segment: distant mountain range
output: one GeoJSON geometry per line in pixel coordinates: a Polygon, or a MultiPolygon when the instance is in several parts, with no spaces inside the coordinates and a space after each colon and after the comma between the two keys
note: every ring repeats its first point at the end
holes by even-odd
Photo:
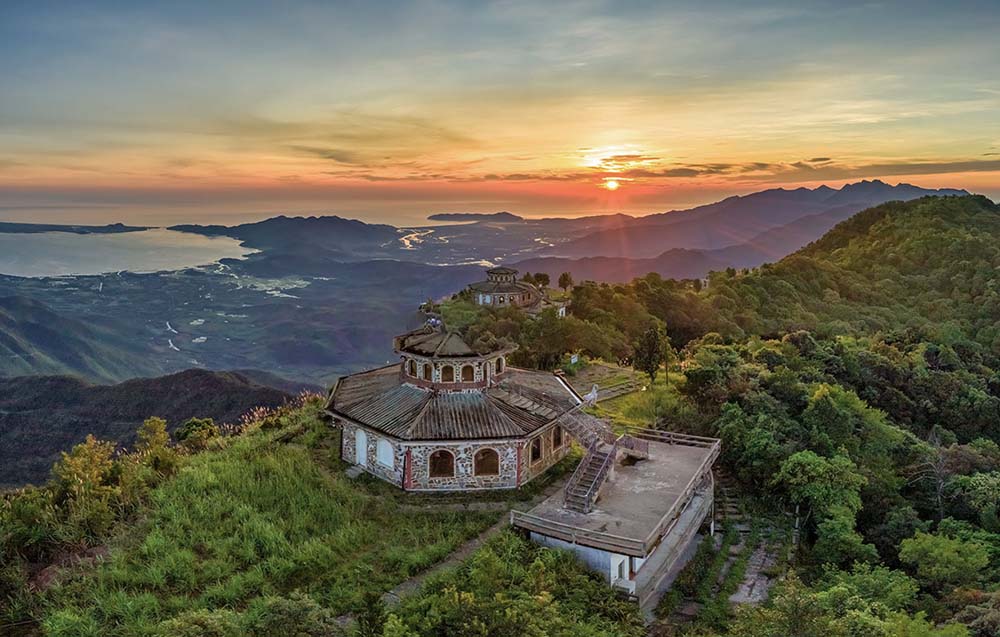
{"type": "Polygon", "coordinates": [[[290,252],[303,253],[314,248],[329,255],[338,255],[344,258],[349,258],[355,255],[372,255],[372,250],[379,251],[387,245],[393,244],[398,240],[399,230],[392,225],[370,224],[361,221],[333,216],[290,217],[282,215],[262,221],[234,226],[209,225],[205,226],[189,224],[172,226],[170,230],[194,233],[209,236],[226,236],[241,240],[248,247],[285,253],[290,252]]]}
{"type": "Polygon", "coordinates": [[[260,251],[244,259],[223,260],[223,265],[161,273],[34,279],[0,276],[0,375],[74,374],[95,382],[117,382],[138,376],[156,376],[194,367],[219,370],[264,369],[298,381],[325,385],[338,375],[391,360],[391,336],[406,329],[411,310],[424,300],[442,298],[483,277],[483,269],[497,263],[514,264],[522,271],[547,272],[554,282],[562,271],[572,271],[576,280],[627,281],[652,271],[671,278],[692,278],[729,267],[748,267],[775,261],[809,243],[858,210],[883,201],[935,194],[964,194],[959,190],[928,190],[905,184],[891,186],[880,181],[866,181],[837,188],[769,190],[687,210],[639,217],[617,214],[496,222],[498,212],[464,223],[406,229],[336,217],[279,217],[234,227],[186,225],[171,229],[205,235],[233,237],[260,251]]]}
{"type": "Polygon", "coordinates": [[[650,272],[656,272],[667,278],[698,278],[713,270],[750,267],[777,260],[809,244],[839,223],[863,209],[894,200],[909,200],[928,195],[960,196],[970,194],[964,190],[948,189],[929,190],[906,184],[894,186],[875,180],[849,184],[838,190],[823,186],[814,189],[770,190],[725,200],[686,211],[666,213],[639,218],[632,224],[600,231],[551,248],[549,252],[590,255],[576,258],[552,256],[522,260],[516,266],[523,271],[545,272],[554,277],[565,271],[571,272],[577,280],[623,282],[650,272]]]}
{"type": "MultiPolygon", "coordinates": [[[[750,242],[767,231],[805,217],[816,217],[820,228],[829,217],[842,220],[863,209],[892,200],[908,200],[927,195],[968,195],[964,190],[946,189],[930,190],[906,184],[894,186],[875,180],[848,184],[837,191],[824,185],[814,189],[802,188],[792,190],[774,189],[743,196],[734,196],[716,203],[685,210],[642,217],[619,229],[602,230],[557,246],[548,251],[551,256],[580,257],[608,256],[638,259],[657,257],[672,248],[712,250],[750,242]]],[[[811,238],[818,238],[826,230],[819,230],[811,238]]],[[[802,246],[794,246],[783,253],[787,254],[802,246]]]]}
{"type": "Polygon", "coordinates": [[[27,234],[49,232],[62,232],[78,234],[114,234],[141,231],[150,229],[149,227],[135,226],[128,226],[118,223],[101,226],[75,225],[0,222],[0,233],[27,234]]]}
{"type": "Polygon", "coordinates": [[[525,218],[505,211],[493,213],[441,213],[430,215],[427,218],[434,221],[444,221],[448,222],[465,221],[488,221],[506,223],[522,222],[525,218]]]}
{"type": "Polygon", "coordinates": [[[59,453],[80,442],[90,433],[101,439],[130,445],[139,425],[151,415],[165,418],[171,431],[190,417],[211,417],[218,423],[236,423],[244,413],[257,406],[279,406],[292,397],[292,393],[263,385],[243,373],[190,370],[158,378],[141,378],[114,385],[94,385],[75,377],[63,376],[30,376],[14,378],[0,377],[0,480],[0,487],[42,482],[59,453]]]}

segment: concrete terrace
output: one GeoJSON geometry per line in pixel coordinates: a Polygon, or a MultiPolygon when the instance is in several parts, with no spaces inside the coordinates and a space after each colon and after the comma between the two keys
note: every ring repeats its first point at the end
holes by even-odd
{"type": "Polygon", "coordinates": [[[563,493],[554,494],[527,513],[515,516],[512,522],[517,526],[586,546],[619,551],[626,554],[645,556],[683,511],[705,479],[710,479],[710,467],[718,452],[717,445],[707,446],[649,441],[649,459],[625,464],[617,462],[611,478],[604,486],[593,510],[589,513],[579,513],[563,507],[563,493]]]}

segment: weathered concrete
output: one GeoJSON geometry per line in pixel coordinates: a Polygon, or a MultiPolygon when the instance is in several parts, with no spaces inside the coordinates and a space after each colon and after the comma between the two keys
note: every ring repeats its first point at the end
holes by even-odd
{"type": "Polygon", "coordinates": [[[563,508],[563,494],[558,492],[530,511],[533,515],[583,529],[612,534],[642,541],[655,531],[664,516],[679,498],[685,495],[685,489],[711,452],[710,448],[650,442],[650,458],[631,465],[616,465],[612,474],[593,510],[586,515],[563,508]]]}

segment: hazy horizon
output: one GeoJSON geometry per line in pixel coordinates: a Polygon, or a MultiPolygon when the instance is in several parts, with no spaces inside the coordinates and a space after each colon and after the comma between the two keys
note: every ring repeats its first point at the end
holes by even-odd
{"type": "MultiPolygon", "coordinates": [[[[575,211],[521,211],[506,207],[455,208],[420,212],[418,203],[408,202],[402,210],[384,209],[355,211],[317,208],[308,206],[269,210],[221,209],[207,210],[188,207],[154,208],[135,206],[123,206],[119,208],[107,208],[95,206],[58,207],[13,209],[0,207],[0,222],[41,223],[76,225],[107,225],[117,223],[140,226],[163,227],[182,224],[219,225],[236,225],[255,222],[281,215],[290,216],[337,216],[377,224],[387,224],[399,227],[415,227],[447,224],[429,219],[432,214],[469,213],[490,214],[498,212],[508,212],[530,219],[553,218],[574,218],[605,214],[625,214],[636,217],[683,210],[717,202],[731,196],[743,196],[768,189],[758,189],[719,194],[713,198],[709,193],[705,193],[706,199],[694,202],[681,202],[669,208],[656,208],[612,210],[597,212],[591,210],[575,211]]],[[[925,182],[883,181],[893,186],[908,183],[917,187],[965,189],[974,194],[983,194],[994,200],[1000,199],[1000,190],[995,193],[978,191],[955,184],[929,185],[925,182]]],[[[815,184],[775,185],[771,188],[814,188],[825,185],[836,189],[862,180],[846,180],[815,184]]]]}

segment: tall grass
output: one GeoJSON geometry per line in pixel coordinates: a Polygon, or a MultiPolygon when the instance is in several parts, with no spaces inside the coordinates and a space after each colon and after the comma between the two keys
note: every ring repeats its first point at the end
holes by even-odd
{"type": "Polygon", "coordinates": [[[159,622],[192,610],[226,608],[240,611],[258,597],[301,590],[338,614],[356,609],[365,589],[385,590],[439,560],[496,520],[496,514],[401,510],[393,500],[369,496],[340,474],[326,475],[316,467],[305,449],[272,444],[264,434],[237,438],[225,449],[193,456],[176,477],[155,490],[147,516],[129,535],[113,542],[111,558],[92,573],[73,578],[51,592],[45,626],[51,635],[153,635],[159,622]]]}

